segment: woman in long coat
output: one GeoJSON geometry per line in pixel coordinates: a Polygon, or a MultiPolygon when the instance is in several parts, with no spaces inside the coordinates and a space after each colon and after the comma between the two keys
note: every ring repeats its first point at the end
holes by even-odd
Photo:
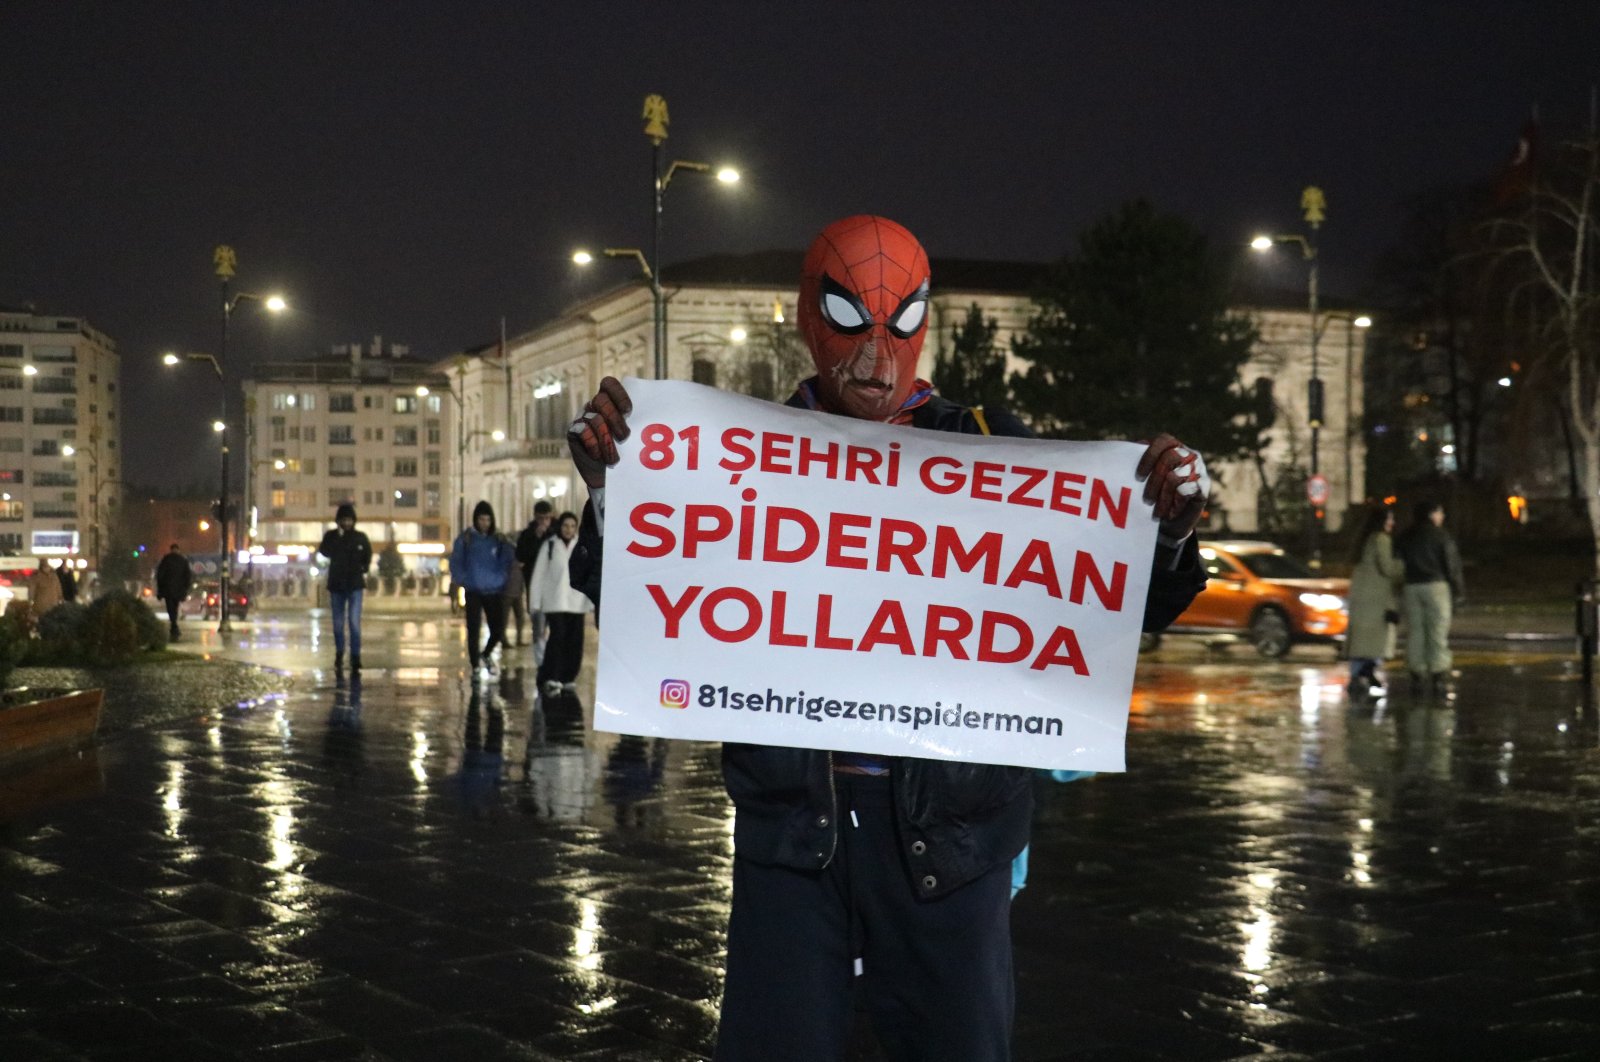
{"type": "Polygon", "coordinates": [[[1398,590],[1403,578],[1403,567],[1395,554],[1392,534],[1395,522],[1393,511],[1385,506],[1370,511],[1357,545],[1358,560],[1352,574],[1349,595],[1348,651],[1350,675],[1349,691],[1352,697],[1382,695],[1387,691],[1379,669],[1384,661],[1395,654],[1395,624],[1398,619],[1398,590]]]}

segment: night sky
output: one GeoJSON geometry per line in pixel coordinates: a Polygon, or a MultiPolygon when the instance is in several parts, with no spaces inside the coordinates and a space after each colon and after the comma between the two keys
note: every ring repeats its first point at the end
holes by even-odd
{"type": "MultiPolygon", "coordinates": [[[[575,246],[648,246],[650,152],[638,118],[644,95],[661,92],[672,106],[668,156],[736,164],[746,176],[735,190],[685,174],[668,191],[664,259],[803,246],[823,223],[851,212],[878,211],[909,225],[935,256],[1049,260],[1068,250],[1083,225],[1137,194],[1199,222],[1217,242],[1243,242],[1257,228],[1294,229],[1301,186],[1322,184],[1330,207],[1321,239],[1326,289],[1354,293],[1398,224],[1400,198],[1435,184],[1486,179],[1503,163],[1534,103],[1551,137],[1586,120],[1590,83],[1600,79],[1600,3],[1471,3],[849,3],[88,3],[0,0],[0,303],[84,316],[117,339],[124,361],[127,477],[138,484],[184,484],[208,475],[214,459],[204,367],[176,376],[156,363],[162,349],[215,350],[217,330],[211,247],[226,241],[238,250],[241,288],[285,291],[296,312],[279,320],[240,310],[229,361],[298,358],[379,333],[429,358],[492,339],[503,314],[513,332],[540,324],[574,300],[630,278],[625,264],[605,263],[580,276],[567,258],[575,246]]],[[[1297,262],[1279,261],[1284,286],[1302,283],[1297,262]]]]}

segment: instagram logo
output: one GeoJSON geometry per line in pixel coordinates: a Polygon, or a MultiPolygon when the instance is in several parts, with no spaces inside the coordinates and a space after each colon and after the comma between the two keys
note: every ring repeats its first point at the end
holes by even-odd
{"type": "Polygon", "coordinates": [[[683,680],[667,679],[662,681],[660,688],[660,702],[663,707],[671,709],[684,709],[688,707],[690,696],[690,684],[683,680]]]}

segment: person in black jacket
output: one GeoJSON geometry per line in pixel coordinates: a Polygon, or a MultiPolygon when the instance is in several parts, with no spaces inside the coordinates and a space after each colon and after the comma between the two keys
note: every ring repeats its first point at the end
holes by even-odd
{"type": "Polygon", "coordinates": [[[1452,663],[1449,640],[1453,609],[1465,594],[1457,545],[1443,526],[1445,514],[1442,504],[1424,501],[1416,507],[1412,524],[1395,543],[1395,551],[1404,568],[1403,602],[1407,629],[1406,655],[1412,695],[1420,695],[1430,681],[1434,696],[1450,697],[1450,674],[1452,663]]]}
{"type": "Polygon", "coordinates": [[[180,635],[178,620],[178,614],[181,603],[188,597],[192,586],[192,569],[189,561],[181,551],[177,542],[171,544],[168,554],[164,555],[158,565],[155,573],[156,595],[166,605],[170,625],[169,638],[177,641],[180,635]]]}
{"type": "Polygon", "coordinates": [[[326,532],[317,551],[329,560],[327,581],[336,653],[335,670],[342,670],[345,658],[346,628],[348,624],[351,669],[358,673],[361,669],[361,618],[366,576],[373,558],[370,542],[366,533],[355,530],[356,513],[352,504],[346,501],[336,509],[336,527],[326,532]]]}
{"type": "MultiPolygon", "coordinates": [[[[725,743],[723,777],[736,808],[733,898],[717,1059],[812,1062],[842,1057],[852,1018],[852,973],[860,977],[876,1033],[891,1059],[999,1062],[1010,1059],[1013,998],[1009,920],[1012,861],[1027,843],[1032,811],[1031,771],[1009,766],[725,743]]],[[[1005,412],[968,409],[936,396],[914,372],[927,325],[927,255],[911,234],[888,219],[856,216],[826,227],[805,256],[797,318],[819,374],[803,383],[787,404],[864,419],[965,434],[1032,435],[1025,425],[1005,412]]],[[[1135,470],[1160,522],[1144,619],[1146,631],[1164,629],[1205,585],[1193,533],[1205,504],[1209,484],[1200,455],[1168,435],[1158,435],[1135,470]]],[[[608,376],[568,432],[577,470],[591,491],[580,535],[586,563],[573,582],[597,598],[603,539],[605,467],[617,461],[616,441],[628,438],[631,403],[621,383],[608,376]]]]}

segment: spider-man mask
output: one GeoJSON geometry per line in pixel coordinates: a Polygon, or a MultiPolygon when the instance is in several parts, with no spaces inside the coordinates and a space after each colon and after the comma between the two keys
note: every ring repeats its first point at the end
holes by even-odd
{"type": "Polygon", "coordinates": [[[911,232],[887,218],[860,215],[833,222],[818,235],[805,256],[798,305],[798,326],[817,366],[817,394],[824,409],[863,419],[888,420],[908,398],[916,381],[915,372],[926,329],[929,270],[927,254],[911,232]]]}

